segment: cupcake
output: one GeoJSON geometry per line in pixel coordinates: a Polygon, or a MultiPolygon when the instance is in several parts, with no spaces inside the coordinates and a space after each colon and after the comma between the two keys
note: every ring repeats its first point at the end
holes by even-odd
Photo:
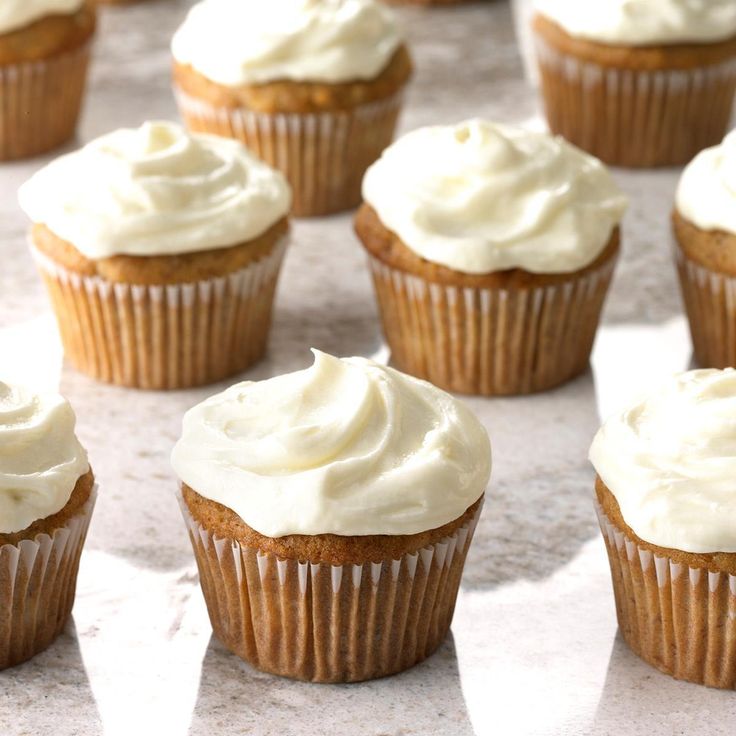
{"type": "Polygon", "coordinates": [[[34,224],[30,245],[51,297],[66,355],[77,369],[99,380],[137,388],[172,389],[210,383],[244,370],[262,356],[266,348],[273,300],[288,233],[289,188],[282,175],[255,158],[238,142],[207,135],[190,134],[171,122],[149,122],[137,129],[122,129],[104,136],[46,166],[20,188],[20,203],[34,224]]]}
{"type": "Polygon", "coordinates": [[[722,368],[736,365],[736,130],[725,138],[722,144],[703,151],[685,168],[678,186],[673,217],[673,226],[676,244],[675,253],[682,292],[689,321],[696,361],[700,366],[722,368]]]}
{"type": "Polygon", "coordinates": [[[384,332],[395,364],[401,370],[426,379],[446,390],[483,395],[520,394],[548,389],[586,370],[599,318],[619,249],[619,224],[627,202],[601,163],[558,138],[477,119],[454,125],[418,129],[395,142],[367,172],[363,186],[364,203],[356,216],[355,229],[368,254],[384,332]]]}
{"type": "Polygon", "coordinates": [[[259,669],[288,677],[318,682],[353,682],[390,675],[410,667],[429,656],[441,643],[449,629],[464,564],[490,473],[490,445],[485,429],[465,406],[435,387],[363,358],[338,359],[316,351],[312,368],[258,382],[240,383],[192,408],[184,417],[182,436],[173,450],[172,464],[182,483],[182,504],[214,633],[226,647],[259,669]]]}
{"type": "Polygon", "coordinates": [[[684,164],[702,149],[720,141],[729,125],[736,86],[736,4],[731,0],[597,0],[591,3],[574,0],[536,0],[537,13],[533,22],[544,103],[550,129],[609,164],[638,167],[684,164]]]}
{"type": "Polygon", "coordinates": [[[71,138],[76,129],[85,87],[91,42],[96,24],[94,8],[84,0],[4,0],[0,5],[0,139],[0,161],[33,156],[57,147],[71,138]]]}
{"type": "Polygon", "coordinates": [[[597,473],[596,485],[597,507],[611,569],[620,632],[632,650],[651,665],[674,677],[718,688],[736,688],[736,619],[733,614],[736,588],[736,493],[733,482],[736,471],[736,370],[694,370],[664,381],[655,393],[607,421],[595,437],[589,455],[597,473]]]}
{"type": "Polygon", "coordinates": [[[362,175],[392,139],[406,85],[412,72],[409,54],[390,10],[375,0],[269,0],[268,4],[238,0],[205,0],[194,6],[172,40],[174,88],[182,116],[191,130],[208,132],[240,139],[260,157],[285,173],[294,191],[293,213],[300,216],[330,214],[358,205],[362,175]]]}
{"type": "Polygon", "coordinates": [[[74,434],[75,416],[67,401],[57,394],[34,394],[25,389],[0,382],[0,434],[2,450],[0,454],[0,669],[13,666],[29,659],[49,646],[62,631],[72,610],[80,557],[96,496],[94,480],[85,452],[74,434]]]}

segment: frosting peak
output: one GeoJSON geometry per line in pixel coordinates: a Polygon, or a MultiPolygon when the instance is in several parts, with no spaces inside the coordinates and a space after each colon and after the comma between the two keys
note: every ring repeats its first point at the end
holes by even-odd
{"type": "Polygon", "coordinates": [[[686,167],[681,177],[676,194],[676,207],[680,214],[696,226],[704,230],[720,230],[736,235],[736,130],[728,134],[721,144],[701,151],[686,167]]]}
{"type": "Polygon", "coordinates": [[[724,370],[696,370],[680,374],[665,382],[657,392],[607,420],[597,434],[590,449],[590,459],[602,480],[617,499],[624,520],[640,538],[652,544],[694,553],[736,552],[736,487],[736,370],[731,368],[724,370]]]}
{"type": "Polygon", "coordinates": [[[731,0],[535,0],[538,11],[555,22],[571,35],[599,42],[620,45],[670,44],[692,42],[712,42],[726,39],[736,34],[736,4],[731,0]]]}
{"type": "Polygon", "coordinates": [[[76,12],[83,4],[84,0],[3,0],[0,4],[0,34],[15,31],[36,21],[46,16],[57,14],[70,14],[76,12]]]}
{"type": "Polygon", "coordinates": [[[411,534],[436,528],[462,515],[484,492],[490,473],[490,446],[485,430],[471,412],[457,400],[429,384],[363,358],[338,359],[316,351],[313,367],[260,382],[242,382],[192,408],[184,417],[182,436],[174,448],[171,461],[180,479],[203,496],[229,507],[256,531],[269,536],[334,533],[342,535],[411,534]]]}
{"type": "Polygon", "coordinates": [[[626,200],[602,163],[559,138],[476,119],[455,125],[420,128],[399,139],[368,169],[363,184],[363,197],[376,211],[383,224],[421,257],[459,271],[476,274],[515,268],[541,273],[571,272],[587,266],[603,251],[625,211],[626,200]]]}
{"type": "Polygon", "coordinates": [[[291,203],[290,190],[282,174],[257,159],[239,142],[216,136],[187,133],[180,125],[155,120],[135,129],[120,129],[94,140],[79,150],[56,159],[34,175],[19,191],[20,204],[34,222],[44,224],[56,235],[70,242],[88,258],[99,259],[118,254],[141,255],[177,254],[231,246],[257,237],[287,214],[291,203]]]}
{"type": "Polygon", "coordinates": [[[177,63],[190,65],[205,77],[225,86],[236,86],[282,80],[332,83],[375,78],[384,69],[401,43],[401,37],[392,12],[376,0],[218,0],[203,0],[192,8],[172,39],[172,52],[177,63]]]}
{"type": "Polygon", "coordinates": [[[57,513],[66,505],[78,479],[89,470],[86,454],[74,434],[75,416],[68,402],[57,394],[36,395],[22,388],[0,382],[0,533],[13,533],[23,530],[35,521],[57,513]]]}

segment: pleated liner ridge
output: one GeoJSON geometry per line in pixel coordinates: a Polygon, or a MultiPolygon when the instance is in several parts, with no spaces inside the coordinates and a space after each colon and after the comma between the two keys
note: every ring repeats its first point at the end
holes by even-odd
{"type": "Polygon", "coordinates": [[[721,572],[689,567],[644,549],[614,524],[596,501],[596,509],[609,557],[619,627],[624,638],[633,651],[647,662],[663,672],[676,678],[718,688],[736,689],[736,576],[721,572]]]}
{"type": "Polygon", "coordinates": [[[23,540],[17,544],[0,545],[0,670],[26,661],[49,646],[63,630],[73,607],[80,558],[96,497],[96,488],[80,512],[52,534],[41,534],[32,540],[23,540]]]}
{"type": "Polygon", "coordinates": [[[701,68],[670,70],[628,70],[598,65],[561,52],[536,33],[536,48],[541,77],[541,87],[550,130],[609,164],[636,167],[644,167],[685,164],[704,148],[719,143],[728,129],[736,86],[736,59],[701,68]]]}
{"type": "Polygon", "coordinates": [[[675,246],[675,256],[683,299],[688,318],[696,361],[701,367],[724,368],[736,365],[736,278],[713,271],[688,258],[679,247],[675,246]]]}
{"type": "Polygon", "coordinates": [[[0,161],[29,157],[53,149],[71,138],[75,132],[83,98],[91,46],[89,42],[78,48],[48,59],[0,66],[0,161]]]}
{"type": "Polygon", "coordinates": [[[548,389],[576,376],[587,368],[601,312],[616,261],[615,254],[595,270],[581,276],[574,273],[562,284],[516,289],[445,286],[390,267],[378,259],[369,257],[384,332],[395,364],[400,370],[425,379],[446,390],[467,394],[496,395],[524,394],[548,389]]]}
{"type": "Polygon", "coordinates": [[[60,329],[65,354],[78,370],[99,380],[125,386],[150,389],[175,389],[212,383],[244,370],[258,360],[266,350],[273,303],[280,268],[288,242],[283,238],[268,255],[227,276],[187,284],[143,286],[109,282],[97,277],[85,277],[64,269],[32,246],[31,250],[48,289],[60,329]]]}
{"type": "Polygon", "coordinates": [[[392,141],[403,99],[403,91],[385,99],[361,105],[351,110],[316,113],[263,113],[244,108],[218,108],[188,95],[179,89],[174,89],[182,116],[188,128],[198,132],[208,132],[240,140],[259,157],[284,173],[293,190],[293,214],[299,216],[326,215],[355,207],[360,203],[362,179],[366,170],[392,141]]]}
{"type": "Polygon", "coordinates": [[[467,552],[480,514],[480,506],[473,520],[448,538],[395,560],[338,566],[280,559],[272,554],[246,547],[233,540],[215,538],[192,517],[182,499],[180,501],[199,569],[200,581],[215,635],[228,649],[259,669],[286,677],[315,682],[354,682],[386,676],[405,670],[429,656],[441,643],[449,630],[467,552]]]}

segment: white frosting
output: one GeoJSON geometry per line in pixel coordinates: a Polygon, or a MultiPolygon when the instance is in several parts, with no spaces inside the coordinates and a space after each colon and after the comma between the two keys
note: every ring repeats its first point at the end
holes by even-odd
{"type": "Polygon", "coordinates": [[[1,0],[0,5],[0,33],[8,33],[28,25],[46,16],[58,14],[71,14],[77,11],[83,4],[84,0],[1,0]]]}
{"type": "Polygon", "coordinates": [[[590,452],[590,459],[602,480],[617,499],[624,520],[640,538],[655,545],[695,553],[736,552],[736,371],[730,368],[725,370],[699,370],[683,373],[664,382],[657,392],[607,421],[595,436],[590,452]]]}
{"type": "Polygon", "coordinates": [[[363,358],[338,359],[316,351],[313,367],[264,381],[239,383],[189,410],[183,420],[183,433],[172,454],[172,464],[180,479],[200,494],[233,510],[252,528],[267,536],[332,533],[341,535],[411,534],[439,527],[461,516],[484,492],[490,473],[490,444],[485,430],[466,406],[429,384],[363,358]]]}
{"type": "Polygon", "coordinates": [[[0,533],[13,533],[23,530],[36,521],[55,514],[66,505],[79,478],[89,470],[86,453],[74,435],[75,415],[68,402],[58,394],[36,395],[24,389],[0,382],[0,533]]]}
{"type": "Polygon", "coordinates": [[[385,150],[381,158],[368,169],[363,182],[363,197],[376,211],[382,223],[422,258],[462,272],[478,274],[514,268],[540,273],[572,272],[588,265],[603,251],[626,209],[626,200],[602,163],[559,138],[477,119],[450,126],[425,127],[407,134],[385,150]]]}
{"type": "Polygon", "coordinates": [[[393,13],[376,0],[204,0],[193,7],[173,38],[172,52],[177,62],[191,66],[205,77],[224,86],[236,86],[280,80],[334,83],[375,78],[385,68],[402,41],[393,13]]]}
{"type": "Polygon", "coordinates": [[[257,159],[239,142],[216,136],[187,133],[181,126],[168,122],[149,122],[136,129],[120,129],[95,140],[77,151],[58,158],[35,174],[19,191],[20,204],[34,223],[44,224],[57,236],[68,241],[91,260],[119,254],[148,256],[186,253],[229,246],[248,241],[260,235],[289,212],[292,195],[283,175],[257,159]]]}
{"type": "Polygon", "coordinates": [[[732,0],[535,0],[538,11],[561,26],[570,35],[598,42],[627,46],[668,44],[694,42],[712,42],[726,39],[736,34],[736,2],[732,0]]]}
{"type": "Polygon", "coordinates": [[[727,135],[722,144],[701,151],[684,170],[679,183],[676,195],[676,208],[681,215],[702,230],[720,230],[736,235],[736,130],[727,135]]]}

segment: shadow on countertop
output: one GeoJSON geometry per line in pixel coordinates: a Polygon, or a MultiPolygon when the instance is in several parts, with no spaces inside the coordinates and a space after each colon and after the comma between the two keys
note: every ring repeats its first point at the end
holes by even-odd
{"type": "Polygon", "coordinates": [[[203,661],[199,692],[188,736],[209,736],[213,733],[273,735],[324,734],[339,736],[354,734],[417,736],[429,733],[440,733],[444,736],[473,736],[474,732],[469,719],[462,691],[454,642],[451,633],[436,653],[410,670],[388,678],[346,685],[325,685],[299,682],[259,672],[226,650],[213,635],[203,661]],[[370,722],[356,722],[369,713],[373,714],[370,722]]]}

